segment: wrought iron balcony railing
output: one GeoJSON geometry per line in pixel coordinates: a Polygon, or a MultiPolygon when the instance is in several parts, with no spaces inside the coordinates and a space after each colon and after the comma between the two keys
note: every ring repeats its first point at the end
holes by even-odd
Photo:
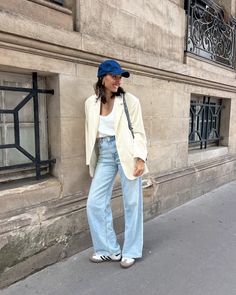
{"type": "Polygon", "coordinates": [[[211,0],[186,0],[185,5],[187,16],[187,28],[186,47],[186,51],[210,60],[235,69],[235,19],[226,19],[226,13],[211,0]]]}

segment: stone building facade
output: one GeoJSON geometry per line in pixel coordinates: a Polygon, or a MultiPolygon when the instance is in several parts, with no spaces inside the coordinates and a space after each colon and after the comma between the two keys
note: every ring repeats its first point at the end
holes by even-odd
{"type": "MultiPolygon", "coordinates": [[[[127,1],[121,0],[57,0],[53,1],[39,0],[5,0],[0,2],[0,164],[0,287],[4,287],[44,267],[67,257],[91,245],[85,209],[90,179],[85,162],[84,133],[84,99],[92,94],[98,63],[107,58],[117,59],[132,75],[123,85],[125,89],[140,98],[148,141],[148,164],[150,172],[143,181],[144,193],[144,212],[146,221],[236,178],[236,120],[235,39],[235,24],[230,15],[235,16],[235,0],[216,1],[150,0],[127,1]],[[35,180],[35,158],[38,151],[36,135],[38,131],[40,142],[40,159],[42,163],[38,165],[39,180],[35,180]],[[34,115],[36,100],[39,105],[38,117],[34,115]],[[37,83],[39,88],[45,90],[36,95],[37,83]],[[220,27],[213,23],[217,18],[220,22],[220,27]],[[204,31],[205,40],[199,41],[204,31]]],[[[120,186],[117,178],[113,193],[112,204],[117,232],[123,232],[123,212],[120,186]]]]}

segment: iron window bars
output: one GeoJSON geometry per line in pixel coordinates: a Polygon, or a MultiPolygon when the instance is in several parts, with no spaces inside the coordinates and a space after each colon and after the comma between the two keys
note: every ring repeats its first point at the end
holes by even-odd
{"type": "Polygon", "coordinates": [[[197,100],[191,100],[190,111],[189,146],[191,147],[196,146],[200,146],[200,149],[206,149],[208,144],[219,145],[221,137],[220,136],[220,122],[222,106],[222,99],[213,102],[210,97],[205,97],[205,95],[201,101],[197,100]]]}
{"type": "Polygon", "coordinates": [[[187,26],[186,47],[186,51],[229,67],[234,68],[235,66],[235,19],[229,19],[225,11],[222,9],[211,0],[185,0],[185,8],[187,16],[187,26]]]}
{"type": "Polygon", "coordinates": [[[63,6],[64,4],[64,0],[51,0],[51,2],[52,2],[59,5],[63,6]]]}
{"type": "Polygon", "coordinates": [[[19,151],[25,156],[33,162],[31,163],[27,163],[12,165],[4,166],[0,167],[0,171],[5,170],[21,168],[35,166],[36,178],[38,180],[41,178],[40,167],[45,164],[48,165],[52,163],[55,163],[55,159],[51,160],[47,160],[41,161],[40,146],[40,140],[39,117],[39,109],[38,98],[39,100],[38,94],[41,93],[50,94],[54,94],[54,90],[46,90],[38,88],[38,83],[37,74],[35,71],[32,75],[32,88],[28,88],[5,86],[0,86],[0,90],[7,91],[24,92],[28,92],[28,95],[13,109],[0,109],[0,114],[12,114],[14,119],[14,144],[4,144],[0,145],[0,149],[4,149],[15,148],[19,151]],[[35,156],[34,156],[28,152],[21,146],[20,141],[20,131],[19,112],[31,99],[33,100],[34,116],[34,129],[35,151],[35,156]]]}

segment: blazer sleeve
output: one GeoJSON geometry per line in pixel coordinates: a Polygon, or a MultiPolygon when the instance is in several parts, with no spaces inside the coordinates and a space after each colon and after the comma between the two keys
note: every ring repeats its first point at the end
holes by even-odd
{"type": "Polygon", "coordinates": [[[87,103],[88,104],[86,100],[85,105],[85,143],[86,159],[86,165],[89,165],[90,160],[89,157],[88,153],[89,143],[89,137],[88,122],[88,107],[87,103]]]}
{"type": "Polygon", "coordinates": [[[133,126],[134,138],[134,143],[133,150],[134,158],[140,158],[145,161],[146,161],[147,157],[147,143],[145,131],[143,121],[141,107],[139,100],[137,97],[129,110],[131,118],[132,128],[133,126]]]}

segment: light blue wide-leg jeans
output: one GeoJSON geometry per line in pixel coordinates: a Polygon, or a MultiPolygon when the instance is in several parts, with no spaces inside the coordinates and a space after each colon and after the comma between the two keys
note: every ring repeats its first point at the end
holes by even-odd
{"type": "Polygon", "coordinates": [[[110,205],[114,180],[118,171],[120,175],[123,196],[123,198],[125,221],[124,245],[122,250],[122,257],[137,258],[142,257],[143,239],[143,207],[142,194],[141,179],[140,177],[130,181],[125,175],[120,163],[116,147],[115,137],[106,137],[98,140],[98,145],[99,153],[97,165],[90,189],[87,204],[87,213],[93,245],[95,252],[102,255],[116,254],[121,253],[121,249],[116,236],[113,226],[113,222],[112,211],[110,205]]]}

